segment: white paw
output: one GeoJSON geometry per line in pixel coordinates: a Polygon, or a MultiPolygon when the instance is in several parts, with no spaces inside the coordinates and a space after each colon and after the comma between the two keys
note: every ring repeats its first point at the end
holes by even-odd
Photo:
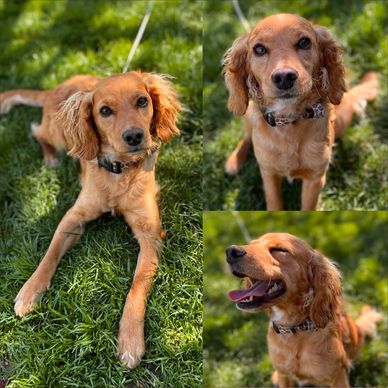
{"type": "Polygon", "coordinates": [[[127,351],[122,354],[119,354],[119,358],[122,364],[129,369],[133,369],[139,365],[144,354],[144,352],[136,350],[134,351],[127,351]]]}
{"type": "MultiPolygon", "coordinates": [[[[128,368],[133,369],[138,366],[145,353],[145,346],[144,341],[143,334],[137,335],[119,335],[118,346],[118,357],[122,364],[128,368]]],[[[126,331],[127,333],[132,331],[126,331]]]]}
{"type": "Polygon", "coordinates": [[[0,114],[4,114],[8,113],[11,109],[12,108],[12,104],[8,103],[4,101],[0,103],[0,114]]]}
{"type": "Polygon", "coordinates": [[[30,312],[38,305],[40,300],[42,296],[42,294],[36,294],[31,297],[32,296],[28,297],[22,296],[20,291],[19,293],[15,299],[14,311],[17,316],[22,317],[30,312]]]}
{"type": "Polygon", "coordinates": [[[14,311],[17,316],[22,317],[33,310],[39,303],[42,297],[44,292],[49,288],[50,284],[45,285],[37,284],[31,277],[23,286],[20,290],[15,299],[14,311]]]}

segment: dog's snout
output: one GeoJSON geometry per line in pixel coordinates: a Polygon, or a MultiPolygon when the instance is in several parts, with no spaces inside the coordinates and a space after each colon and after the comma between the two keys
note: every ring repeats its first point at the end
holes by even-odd
{"type": "Polygon", "coordinates": [[[238,261],[240,257],[244,256],[246,253],[246,251],[242,248],[238,246],[232,245],[226,251],[226,259],[229,264],[234,264],[238,261]]]}
{"type": "Polygon", "coordinates": [[[144,135],[144,131],[140,128],[132,128],[125,130],[125,131],[122,135],[123,138],[126,143],[131,146],[135,146],[140,144],[143,139],[144,135]]]}
{"type": "Polygon", "coordinates": [[[272,74],[271,78],[273,83],[278,89],[282,90],[286,90],[291,88],[295,85],[294,84],[298,77],[298,75],[296,71],[290,68],[283,68],[285,69],[278,70],[272,74]]]}

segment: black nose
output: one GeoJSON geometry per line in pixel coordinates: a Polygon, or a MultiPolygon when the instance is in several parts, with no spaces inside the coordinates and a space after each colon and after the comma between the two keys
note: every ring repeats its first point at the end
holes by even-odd
{"type": "Polygon", "coordinates": [[[144,136],[144,131],[140,128],[131,128],[126,130],[125,130],[122,136],[124,140],[127,144],[131,146],[135,146],[140,144],[144,136]]]}
{"type": "Polygon", "coordinates": [[[286,90],[292,88],[296,79],[298,78],[298,75],[296,71],[290,68],[284,68],[273,73],[271,77],[272,81],[277,88],[281,90],[286,90]]]}
{"type": "Polygon", "coordinates": [[[234,264],[238,261],[240,257],[244,256],[246,253],[246,251],[242,248],[238,246],[232,245],[226,251],[226,259],[229,264],[234,264]]]}

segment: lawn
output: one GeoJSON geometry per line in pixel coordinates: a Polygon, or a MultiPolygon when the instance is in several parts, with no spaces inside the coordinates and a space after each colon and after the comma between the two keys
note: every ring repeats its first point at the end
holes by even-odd
{"type": "MultiPolygon", "coordinates": [[[[388,150],[387,145],[388,135],[387,86],[388,53],[386,36],[388,32],[388,11],[383,1],[364,1],[360,0],[346,1],[329,0],[269,1],[244,0],[239,3],[251,26],[264,17],[275,13],[286,12],[299,14],[316,23],[328,27],[344,48],[344,59],[347,69],[347,77],[351,84],[357,81],[370,69],[382,73],[381,86],[381,96],[372,105],[368,106],[366,116],[361,119],[356,119],[343,137],[337,141],[326,185],[322,192],[320,209],[325,210],[343,210],[350,209],[367,210],[386,209],[388,202],[387,172],[388,150]]],[[[204,161],[204,208],[210,210],[264,210],[265,206],[261,179],[253,151],[239,174],[233,178],[225,176],[223,167],[227,157],[235,147],[242,135],[242,120],[227,111],[226,104],[228,95],[221,73],[221,62],[222,56],[236,38],[245,32],[236,15],[230,1],[206,2],[204,25],[204,130],[205,138],[204,161]]],[[[296,180],[293,184],[283,183],[282,190],[288,210],[300,210],[300,182],[296,180]]]]}
{"type": "MultiPolygon", "coordinates": [[[[356,318],[362,306],[367,303],[384,313],[384,319],[378,323],[378,338],[366,342],[350,373],[350,383],[352,387],[388,387],[388,364],[387,325],[388,293],[386,269],[388,265],[387,249],[388,217],[387,212],[354,212],[240,212],[241,219],[253,239],[267,232],[287,232],[303,238],[313,247],[318,249],[338,264],[343,275],[342,286],[346,302],[346,308],[352,317],[356,318]]],[[[231,275],[225,259],[225,249],[233,244],[237,245],[246,243],[237,221],[231,212],[205,212],[204,217],[204,386],[209,388],[262,387],[270,387],[272,370],[267,350],[266,339],[268,316],[264,312],[243,316],[227,298],[227,292],[240,287],[241,281],[231,275]]]]}
{"type": "MultiPolygon", "coordinates": [[[[60,168],[52,169],[44,166],[40,147],[30,136],[30,122],[40,122],[41,109],[18,107],[0,120],[0,388],[8,381],[10,387],[64,386],[85,387],[195,387],[201,385],[202,377],[202,149],[202,6],[201,2],[156,1],[146,32],[131,64],[131,68],[169,74],[186,108],[179,122],[182,136],[162,146],[157,166],[157,178],[161,188],[160,203],[163,225],[169,235],[164,245],[161,264],[149,300],[145,324],[147,353],[144,360],[136,370],[129,371],[121,366],[115,356],[119,321],[135,268],[139,246],[122,218],[105,216],[90,224],[80,242],[63,258],[50,288],[36,311],[20,320],[13,313],[13,300],[22,285],[32,273],[45,253],[58,222],[77,197],[79,166],[78,162],[62,154],[60,168]]],[[[74,74],[95,74],[103,76],[121,72],[148,4],[144,1],[0,1],[0,91],[18,88],[45,89],[53,87],[74,74]]]]}

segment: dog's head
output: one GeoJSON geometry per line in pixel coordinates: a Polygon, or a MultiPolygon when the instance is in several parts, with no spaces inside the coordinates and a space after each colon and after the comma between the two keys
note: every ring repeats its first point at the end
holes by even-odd
{"type": "Polygon", "coordinates": [[[117,155],[127,154],[145,150],[151,146],[153,135],[163,141],[168,141],[172,136],[180,134],[176,125],[180,105],[170,83],[163,77],[156,74],[133,71],[128,73],[111,76],[98,82],[90,92],[78,92],[69,97],[63,104],[57,115],[57,122],[63,129],[70,155],[81,159],[90,160],[95,158],[102,150],[117,155]]]}
{"type": "Polygon", "coordinates": [[[327,98],[334,104],[339,104],[345,90],[344,69],[341,60],[341,49],[326,28],[314,25],[302,17],[289,14],[278,14],[264,19],[255,26],[252,31],[238,38],[226,53],[224,59],[224,66],[225,82],[230,94],[228,105],[229,109],[238,115],[243,115],[246,111],[250,97],[256,101],[267,106],[277,103],[284,103],[288,100],[297,101],[304,98],[313,92],[319,97],[327,98]]]}
{"type": "Polygon", "coordinates": [[[287,311],[297,311],[302,312],[312,320],[317,327],[323,327],[330,321],[335,319],[337,308],[340,302],[341,289],[340,284],[340,274],[334,265],[324,256],[312,248],[304,241],[294,236],[284,233],[268,233],[244,246],[231,246],[226,250],[227,261],[233,274],[238,277],[246,278],[246,289],[230,291],[229,298],[234,301],[239,309],[252,312],[275,306],[287,311]]]}

